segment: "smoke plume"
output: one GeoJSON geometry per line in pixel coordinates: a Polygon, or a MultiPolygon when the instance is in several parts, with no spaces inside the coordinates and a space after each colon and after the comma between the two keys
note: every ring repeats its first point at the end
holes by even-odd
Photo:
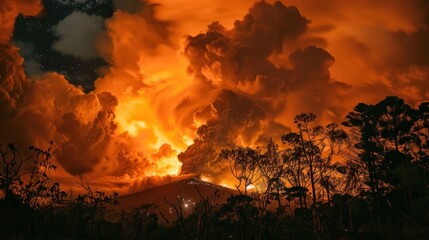
{"type": "Polygon", "coordinates": [[[428,5],[424,0],[402,1],[382,1],[378,4],[364,0],[356,4],[335,0],[323,1],[275,1],[206,1],[199,3],[190,0],[174,1],[145,1],[141,0],[113,1],[117,9],[111,18],[105,19],[105,29],[100,29],[102,18],[76,13],[56,28],[62,34],[54,47],[68,54],[89,58],[99,54],[110,64],[104,76],[95,81],[95,89],[89,93],[67,81],[62,74],[48,73],[35,77],[26,76],[23,69],[23,59],[17,47],[10,44],[15,19],[19,14],[35,16],[44,12],[40,1],[2,0],[0,5],[0,140],[26,146],[31,145],[46,146],[50,139],[54,141],[59,169],[56,177],[66,183],[72,183],[74,176],[82,174],[92,175],[99,187],[127,193],[173,180],[179,173],[204,176],[218,183],[227,178],[226,164],[218,159],[219,150],[232,143],[255,146],[265,145],[270,136],[277,140],[292,127],[293,116],[302,112],[312,112],[318,115],[321,122],[341,121],[354,105],[361,101],[374,102],[388,95],[398,95],[412,104],[429,99],[428,85],[429,63],[427,42],[429,42],[429,22],[428,5]],[[86,51],[82,46],[68,45],[67,39],[76,37],[64,29],[64,25],[82,22],[86,18],[95,20],[98,34],[85,36],[85,47],[94,40],[97,50],[86,51]]]}

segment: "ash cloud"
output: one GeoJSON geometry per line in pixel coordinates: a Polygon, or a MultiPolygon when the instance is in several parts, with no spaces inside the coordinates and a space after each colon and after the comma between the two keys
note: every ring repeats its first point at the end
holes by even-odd
{"type": "Polygon", "coordinates": [[[17,101],[22,95],[26,86],[28,83],[24,72],[21,66],[23,60],[20,56],[17,48],[10,44],[10,40],[12,36],[15,19],[19,14],[28,15],[38,15],[42,9],[40,2],[35,0],[29,1],[19,1],[5,0],[0,2],[0,112],[0,116],[4,117],[8,117],[17,105],[17,101]]]}
{"type": "Polygon", "coordinates": [[[62,133],[61,136],[64,140],[57,156],[59,161],[68,172],[75,175],[93,171],[95,166],[99,164],[101,161],[108,162],[106,151],[112,143],[116,127],[114,110],[117,104],[117,98],[108,92],[98,94],[80,95],[74,96],[66,100],[69,103],[58,103],[64,112],[60,121],[57,122],[57,130],[62,133]]]}
{"type": "MultiPolygon", "coordinates": [[[[105,74],[96,81],[94,91],[88,93],[70,83],[61,74],[51,73],[29,78],[25,75],[18,49],[10,44],[10,35],[13,31],[14,18],[20,13],[36,16],[42,9],[37,1],[6,1],[0,1],[0,124],[1,139],[25,145],[43,146],[50,140],[54,140],[62,177],[85,173],[100,178],[99,186],[109,186],[121,192],[134,192],[146,187],[172,181],[179,168],[183,174],[204,175],[220,183],[227,173],[224,162],[218,160],[218,151],[230,143],[256,146],[264,145],[270,137],[277,139],[289,130],[295,114],[306,112],[316,113],[322,123],[342,120],[345,114],[359,101],[375,101],[387,95],[398,95],[410,101],[420,102],[429,98],[428,91],[429,62],[427,58],[428,22],[427,3],[418,0],[406,5],[403,1],[383,1],[387,8],[380,9],[370,1],[362,1],[357,4],[341,1],[292,1],[299,7],[287,6],[281,2],[256,2],[241,19],[227,26],[221,19],[208,25],[206,32],[191,28],[189,13],[199,10],[190,2],[163,1],[161,5],[138,0],[114,1],[118,10],[104,24],[106,29],[96,39],[96,47],[110,65],[105,74]],[[174,22],[160,12],[174,9],[178,4],[183,7],[174,22]],[[183,46],[178,42],[188,31],[199,34],[185,37],[183,46]],[[312,9],[315,5],[325,10],[316,12],[312,9]],[[398,19],[387,18],[397,12],[398,19]]],[[[201,5],[212,11],[221,3],[217,1],[208,1],[201,5]]],[[[248,8],[249,1],[242,0],[230,4],[241,9],[248,8]]],[[[79,5],[84,1],[66,1],[79,5]]]]}
{"type": "Polygon", "coordinates": [[[331,68],[331,75],[352,87],[349,91],[349,96],[342,104],[350,108],[359,102],[365,101],[375,102],[380,100],[387,95],[396,95],[405,99],[408,103],[413,104],[427,100],[429,96],[427,79],[428,61],[428,48],[426,44],[429,40],[429,6],[427,1],[423,0],[401,1],[397,0],[391,1],[360,1],[359,3],[343,2],[331,0],[321,2],[315,1],[298,1],[292,0],[290,4],[295,4],[307,15],[312,19],[313,25],[309,30],[316,36],[323,38],[329,44],[326,48],[336,59],[336,65],[331,68]],[[333,28],[317,33],[317,28],[331,24],[333,28]]]}
{"type": "MultiPolygon", "coordinates": [[[[56,159],[60,165],[60,179],[69,178],[73,175],[88,174],[95,176],[125,176],[132,177],[150,169],[157,168],[155,163],[149,164],[143,153],[139,150],[135,139],[124,133],[116,131],[118,125],[115,112],[118,104],[118,98],[109,91],[99,91],[88,93],[84,93],[83,89],[68,82],[63,75],[55,73],[48,73],[30,78],[26,76],[23,67],[23,59],[19,54],[19,49],[10,43],[13,30],[13,22],[19,13],[34,15],[38,14],[42,9],[38,1],[0,1],[0,7],[1,31],[0,46],[0,123],[1,141],[13,142],[25,148],[31,145],[44,147],[53,139],[56,155],[56,159]],[[125,170],[122,166],[128,166],[125,170]]],[[[159,159],[164,158],[168,151],[163,147],[159,159]]],[[[171,157],[172,151],[167,157],[171,157]]]]}
{"type": "Polygon", "coordinates": [[[221,172],[223,167],[217,156],[220,149],[231,143],[246,145],[260,145],[270,137],[285,133],[288,129],[284,124],[285,113],[289,111],[288,116],[307,110],[323,114],[327,110],[320,105],[329,107],[329,99],[339,97],[338,91],[347,87],[345,84],[337,83],[331,79],[329,69],[334,63],[334,57],[322,48],[311,46],[294,50],[289,56],[289,62],[278,66],[270,61],[270,56],[283,53],[284,44],[297,41],[308,29],[309,20],[300,14],[296,7],[289,7],[279,2],[271,4],[262,1],[254,4],[243,19],[236,21],[232,29],[227,29],[218,22],[210,24],[206,33],[188,37],[185,53],[190,62],[190,70],[194,75],[196,81],[215,92],[215,96],[208,105],[202,107],[194,113],[194,119],[203,123],[197,130],[197,139],[184,153],[179,154],[179,160],[183,163],[182,173],[196,172],[211,177],[221,172]],[[289,105],[295,98],[301,98],[296,110],[289,105]],[[320,89],[325,89],[323,93],[317,93],[320,89]],[[280,131],[273,135],[273,129],[280,131]],[[304,96],[295,96],[301,92],[304,96]],[[287,63],[292,67],[286,68],[287,63]]]}

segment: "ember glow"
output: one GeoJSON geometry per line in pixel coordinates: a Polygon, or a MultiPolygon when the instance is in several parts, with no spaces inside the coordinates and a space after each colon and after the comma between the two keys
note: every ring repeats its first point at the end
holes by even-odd
{"type": "Polygon", "coordinates": [[[22,43],[13,42],[14,22],[19,14],[41,18],[47,15],[42,2],[34,0],[1,0],[0,5],[0,101],[1,141],[42,146],[53,140],[57,149],[56,158],[61,168],[56,177],[71,184],[75,175],[83,174],[92,175],[100,186],[124,193],[133,192],[168,181],[180,174],[199,175],[206,180],[230,187],[234,185],[225,163],[219,161],[218,152],[225,144],[232,143],[254,146],[264,144],[270,136],[276,139],[288,130],[294,115],[303,112],[312,112],[318,115],[322,122],[340,121],[355,104],[362,101],[374,102],[388,95],[397,95],[411,104],[429,100],[429,47],[429,22],[427,1],[361,1],[357,4],[338,0],[320,1],[253,1],[249,0],[227,1],[154,0],[150,1],[138,0],[113,1],[115,8],[112,16],[104,18],[104,29],[98,35],[92,46],[104,61],[108,63],[108,67],[94,70],[103,73],[95,80],[93,89],[83,89],[61,74],[50,71],[29,74],[30,59],[24,57],[22,43]]]}

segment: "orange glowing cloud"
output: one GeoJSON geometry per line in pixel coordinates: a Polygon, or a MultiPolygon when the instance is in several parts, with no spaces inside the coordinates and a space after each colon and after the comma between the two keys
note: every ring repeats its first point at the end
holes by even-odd
{"type": "Polygon", "coordinates": [[[5,43],[9,41],[11,37],[13,30],[16,17],[20,14],[33,16],[39,14],[42,10],[42,2],[39,0],[2,0],[0,3],[0,42],[5,43]]]}
{"type": "Polygon", "coordinates": [[[225,177],[225,164],[218,160],[218,152],[225,144],[234,143],[254,146],[264,144],[270,136],[276,138],[288,131],[294,115],[303,112],[315,112],[323,122],[341,121],[345,115],[358,101],[377,101],[387,95],[398,95],[413,103],[429,99],[429,69],[428,48],[424,43],[429,40],[427,4],[423,0],[403,1],[361,1],[354,3],[339,1],[253,1],[249,0],[223,1],[154,0],[149,2],[137,0],[113,1],[119,9],[105,22],[106,30],[97,38],[97,49],[110,65],[103,77],[96,80],[94,92],[86,93],[79,87],[71,84],[61,75],[54,73],[28,79],[22,68],[22,59],[9,41],[17,14],[38,15],[42,9],[40,1],[6,0],[0,2],[0,128],[2,139],[26,145],[34,144],[42,146],[52,139],[57,149],[57,160],[61,167],[56,177],[70,182],[76,174],[91,174],[100,186],[127,193],[170,180],[179,174],[197,174],[220,184],[229,184],[225,177]]]}

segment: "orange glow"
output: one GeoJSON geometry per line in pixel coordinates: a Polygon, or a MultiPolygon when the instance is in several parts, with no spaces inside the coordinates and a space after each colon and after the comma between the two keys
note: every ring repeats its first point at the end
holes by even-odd
{"type": "Polygon", "coordinates": [[[38,15],[42,9],[42,4],[40,0],[2,0],[0,3],[0,42],[9,41],[14,27],[15,19],[19,13],[22,13],[23,15],[30,16],[38,15]]]}
{"type": "Polygon", "coordinates": [[[42,10],[41,0],[0,0],[0,61],[9,63],[0,75],[7,75],[0,88],[0,106],[8,119],[1,119],[5,136],[24,144],[44,144],[48,138],[54,140],[61,168],[57,178],[71,178],[77,174],[90,174],[110,183],[120,182],[119,190],[126,193],[148,179],[161,179],[179,175],[182,167],[187,166],[204,180],[234,189],[235,183],[224,164],[215,161],[222,144],[233,143],[246,146],[262,146],[269,137],[278,138],[292,125],[294,115],[303,112],[313,112],[319,116],[320,122],[341,122],[348,111],[359,101],[374,101],[388,95],[397,95],[412,103],[429,99],[428,85],[429,65],[409,63],[409,50],[397,36],[410,36],[425,27],[424,12],[418,8],[420,1],[383,0],[383,7],[369,0],[350,3],[338,0],[316,1],[281,0],[284,6],[274,1],[238,0],[232,1],[151,0],[146,8],[132,12],[117,10],[111,18],[105,20],[106,32],[98,39],[96,46],[110,66],[103,78],[96,79],[94,92],[84,93],[82,89],[69,83],[63,76],[53,73],[28,79],[24,75],[18,49],[11,46],[10,38],[17,14],[36,15],[42,10]],[[16,134],[5,128],[22,129],[22,133],[16,134]],[[177,158],[179,153],[186,153],[181,161],[177,158]],[[284,14],[286,21],[278,22],[284,14]]]}

